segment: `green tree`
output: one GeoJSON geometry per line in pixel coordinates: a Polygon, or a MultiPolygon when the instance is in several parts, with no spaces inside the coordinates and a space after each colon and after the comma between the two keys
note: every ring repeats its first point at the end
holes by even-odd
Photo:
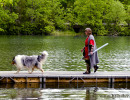
{"type": "Polygon", "coordinates": [[[83,30],[86,27],[91,27],[93,31],[93,33],[97,33],[99,35],[130,35],[129,33],[130,21],[130,2],[127,1],[129,0],[0,0],[0,33],[3,34],[18,34],[33,35],[43,34],[47,35],[51,33],[54,30],[73,30],[73,26],[76,25],[82,26],[83,30]]]}
{"type": "Polygon", "coordinates": [[[128,25],[128,28],[127,26],[125,32],[126,34],[124,35],[129,35],[130,37],[130,6],[129,4],[126,11],[127,15],[126,14],[127,18],[126,21],[128,25]]]}
{"type": "Polygon", "coordinates": [[[80,25],[84,25],[82,26],[87,25],[85,26],[90,27],[92,28],[94,33],[99,33],[97,34],[102,35],[106,34],[103,24],[103,16],[105,8],[106,5],[104,0],[92,0],[94,1],[90,0],[85,0],[79,1],[81,0],[76,0],[75,4],[74,5],[74,10],[75,16],[74,20],[75,18],[75,23],[79,24],[80,25]],[[103,32],[101,31],[102,29],[103,31],[103,32]]]}
{"type": "Polygon", "coordinates": [[[0,29],[2,31],[10,32],[11,33],[12,31],[17,34],[46,34],[46,35],[50,33],[56,28],[63,28],[64,26],[64,15],[63,9],[59,0],[24,0],[1,0],[0,3],[1,9],[1,13],[4,12],[6,13],[2,15],[1,14],[1,19],[2,18],[6,17],[8,15],[9,16],[8,20],[12,20],[11,21],[7,21],[7,19],[8,18],[5,18],[6,20],[6,21],[2,20],[0,21],[5,21],[4,26],[2,24],[0,25],[4,27],[2,27],[0,29]],[[19,16],[16,16],[17,15],[19,16]]]}
{"type": "Polygon", "coordinates": [[[0,33],[2,34],[6,33],[7,34],[11,34],[8,32],[13,31],[13,26],[14,28],[15,21],[18,17],[18,15],[13,12],[14,13],[10,13],[10,11],[8,10],[6,10],[1,7],[0,8],[0,33]]]}
{"type": "Polygon", "coordinates": [[[73,24],[84,25],[82,26],[86,25],[86,27],[91,27],[93,30],[93,32],[98,34],[99,35],[107,35],[108,31],[110,31],[111,35],[116,34],[116,35],[120,34],[120,32],[124,31],[124,25],[127,25],[126,21],[127,17],[126,16],[126,12],[123,5],[120,1],[110,0],[80,0],[76,0],[74,4],[74,15],[75,13],[74,21],[75,23],[73,24]]]}
{"type": "Polygon", "coordinates": [[[62,5],[62,7],[66,8],[64,9],[72,7],[74,4],[74,2],[77,0],[59,0],[62,5]]]}
{"type": "Polygon", "coordinates": [[[112,0],[108,2],[109,8],[108,7],[108,12],[106,13],[104,17],[105,17],[105,20],[107,24],[107,28],[109,28],[110,34],[111,35],[115,34],[116,35],[120,34],[121,30],[122,32],[124,28],[123,28],[126,24],[127,26],[126,19],[127,19],[126,12],[122,3],[118,1],[116,1],[112,0]]]}
{"type": "Polygon", "coordinates": [[[56,27],[61,27],[63,23],[62,19],[63,17],[62,12],[63,14],[60,3],[58,0],[48,0],[50,1],[46,0],[20,0],[17,6],[18,9],[19,7],[19,10],[17,10],[17,13],[19,13],[19,21],[20,21],[19,25],[21,28],[22,35],[23,34],[46,34],[46,35],[52,32],[55,28],[56,27]]]}

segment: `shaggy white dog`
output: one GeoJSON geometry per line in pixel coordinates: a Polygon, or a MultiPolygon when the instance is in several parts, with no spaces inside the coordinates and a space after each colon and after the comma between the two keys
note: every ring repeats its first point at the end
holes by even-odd
{"type": "Polygon", "coordinates": [[[18,55],[13,58],[12,63],[14,65],[17,67],[17,72],[15,73],[19,73],[20,70],[24,68],[27,68],[29,73],[31,74],[34,70],[36,68],[41,70],[43,74],[44,70],[43,71],[42,66],[45,62],[48,56],[48,55],[47,51],[43,51],[42,53],[41,51],[41,55],[35,55],[31,56],[23,55],[18,55]]]}

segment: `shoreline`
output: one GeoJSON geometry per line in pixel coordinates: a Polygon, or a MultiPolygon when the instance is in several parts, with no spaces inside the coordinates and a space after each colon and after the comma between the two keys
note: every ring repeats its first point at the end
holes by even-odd
{"type": "MultiPolygon", "coordinates": [[[[56,30],[51,33],[46,35],[44,34],[36,34],[38,35],[34,34],[0,34],[1,37],[2,35],[5,36],[85,36],[85,33],[83,32],[76,33],[76,32],[68,30],[69,31],[64,31],[56,30]]],[[[111,36],[115,37],[126,36],[130,36],[130,35],[98,35],[95,33],[92,34],[95,36],[111,36]]]]}

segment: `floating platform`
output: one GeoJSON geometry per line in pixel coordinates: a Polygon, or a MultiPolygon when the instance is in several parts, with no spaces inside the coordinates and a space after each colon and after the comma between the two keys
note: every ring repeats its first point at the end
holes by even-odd
{"type": "Polygon", "coordinates": [[[0,71],[0,83],[32,83],[30,82],[35,83],[35,82],[40,83],[56,82],[58,83],[63,82],[61,83],[68,82],[73,82],[82,83],[80,82],[87,83],[92,83],[97,82],[95,83],[102,82],[107,82],[111,83],[120,82],[130,82],[130,71],[117,71],[99,72],[88,74],[83,74],[83,71],[46,71],[42,74],[43,73],[39,71],[35,71],[31,74],[30,74],[26,71],[20,71],[19,74],[14,74],[17,72],[15,71],[0,71]]]}

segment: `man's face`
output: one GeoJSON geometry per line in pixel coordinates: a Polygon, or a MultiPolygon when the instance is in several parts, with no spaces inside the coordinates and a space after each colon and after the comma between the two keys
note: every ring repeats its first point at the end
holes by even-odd
{"type": "Polygon", "coordinates": [[[88,36],[90,31],[89,30],[85,30],[85,34],[88,36]]]}

